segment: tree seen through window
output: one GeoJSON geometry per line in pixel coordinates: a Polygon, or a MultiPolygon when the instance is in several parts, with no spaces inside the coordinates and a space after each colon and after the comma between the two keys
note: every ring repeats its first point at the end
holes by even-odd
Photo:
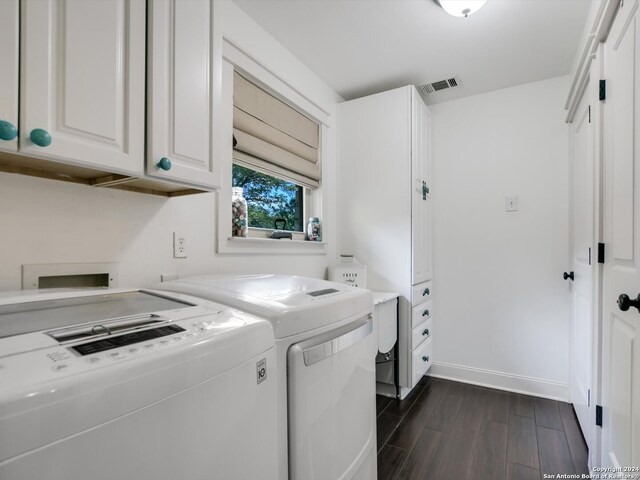
{"type": "Polygon", "coordinates": [[[243,197],[247,200],[248,208],[248,227],[271,229],[275,228],[275,219],[284,219],[286,223],[286,230],[297,231],[303,231],[303,222],[302,199],[303,187],[256,171],[233,163],[232,178],[232,186],[243,188],[243,197]]]}

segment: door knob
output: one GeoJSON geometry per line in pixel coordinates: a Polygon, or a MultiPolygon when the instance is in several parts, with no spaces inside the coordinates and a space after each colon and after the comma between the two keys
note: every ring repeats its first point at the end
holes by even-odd
{"type": "Polygon", "coordinates": [[[636,307],[640,313],[640,294],[634,299],[630,299],[628,295],[624,294],[620,294],[617,301],[620,310],[625,311],[629,310],[630,307],[636,307]]]}
{"type": "Polygon", "coordinates": [[[568,273],[566,272],[563,273],[563,277],[565,280],[570,279],[573,281],[574,279],[574,272],[572,271],[568,273]]]}

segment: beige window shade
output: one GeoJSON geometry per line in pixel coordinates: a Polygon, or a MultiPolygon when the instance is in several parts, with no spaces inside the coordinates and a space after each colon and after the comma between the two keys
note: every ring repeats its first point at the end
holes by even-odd
{"type": "Polygon", "coordinates": [[[277,177],[312,188],[318,188],[321,177],[319,162],[319,125],[250,82],[237,73],[234,73],[234,111],[233,118],[234,136],[237,142],[234,154],[235,162],[277,177]]]}

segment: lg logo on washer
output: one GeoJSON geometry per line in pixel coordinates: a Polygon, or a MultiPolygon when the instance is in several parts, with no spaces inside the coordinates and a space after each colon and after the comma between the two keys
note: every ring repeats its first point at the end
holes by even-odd
{"type": "Polygon", "coordinates": [[[257,362],[257,384],[259,384],[266,380],[267,376],[266,362],[266,358],[264,358],[257,362]]]}

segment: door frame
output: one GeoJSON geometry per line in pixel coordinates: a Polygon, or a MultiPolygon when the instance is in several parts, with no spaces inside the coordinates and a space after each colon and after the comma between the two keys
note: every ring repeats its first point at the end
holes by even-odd
{"type": "MultiPolygon", "coordinates": [[[[583,434],[589,446],[588,467],[592,469],[600,464],[601,438],[602,429],[595,426],[596,405],[602,405],[601,345],[602,331],[602,277],[603,265],[598,262],[598,244],[603,241],[603,170],[604,166],[603,147],[603,121],[604,103],[599,101],[599,81],[604,75],[604,44],[600,43],[589,66],[589,73],[584,85],[583,92],[577,96],[576,107],[568,121],[571,124],[575,118],[578,104],[585,100],[590,105],[591,125],[591,147],[594,156],[591,195],[592,208],[591,255],[592,274],[591,317],[591,342],[590,395],[588,413],[591,428],[583,434]]],[[[574,195],[573,186],[573,170],[575,166],[575,151],[572,134],[568,131],[570,150],[570,173],[569,200],[570,212],[573,212],[574,195]]],[[[573,356],[571,342],[569,348],[569,396],[571,395],[573,378],[571,360],[573,356]]],[[[573,265],[574,252],[572,242],[569,253],[569,266],[573,265]]],[[[573,240],[573,217],[569,223],[568,233],[573,240]]]]}

